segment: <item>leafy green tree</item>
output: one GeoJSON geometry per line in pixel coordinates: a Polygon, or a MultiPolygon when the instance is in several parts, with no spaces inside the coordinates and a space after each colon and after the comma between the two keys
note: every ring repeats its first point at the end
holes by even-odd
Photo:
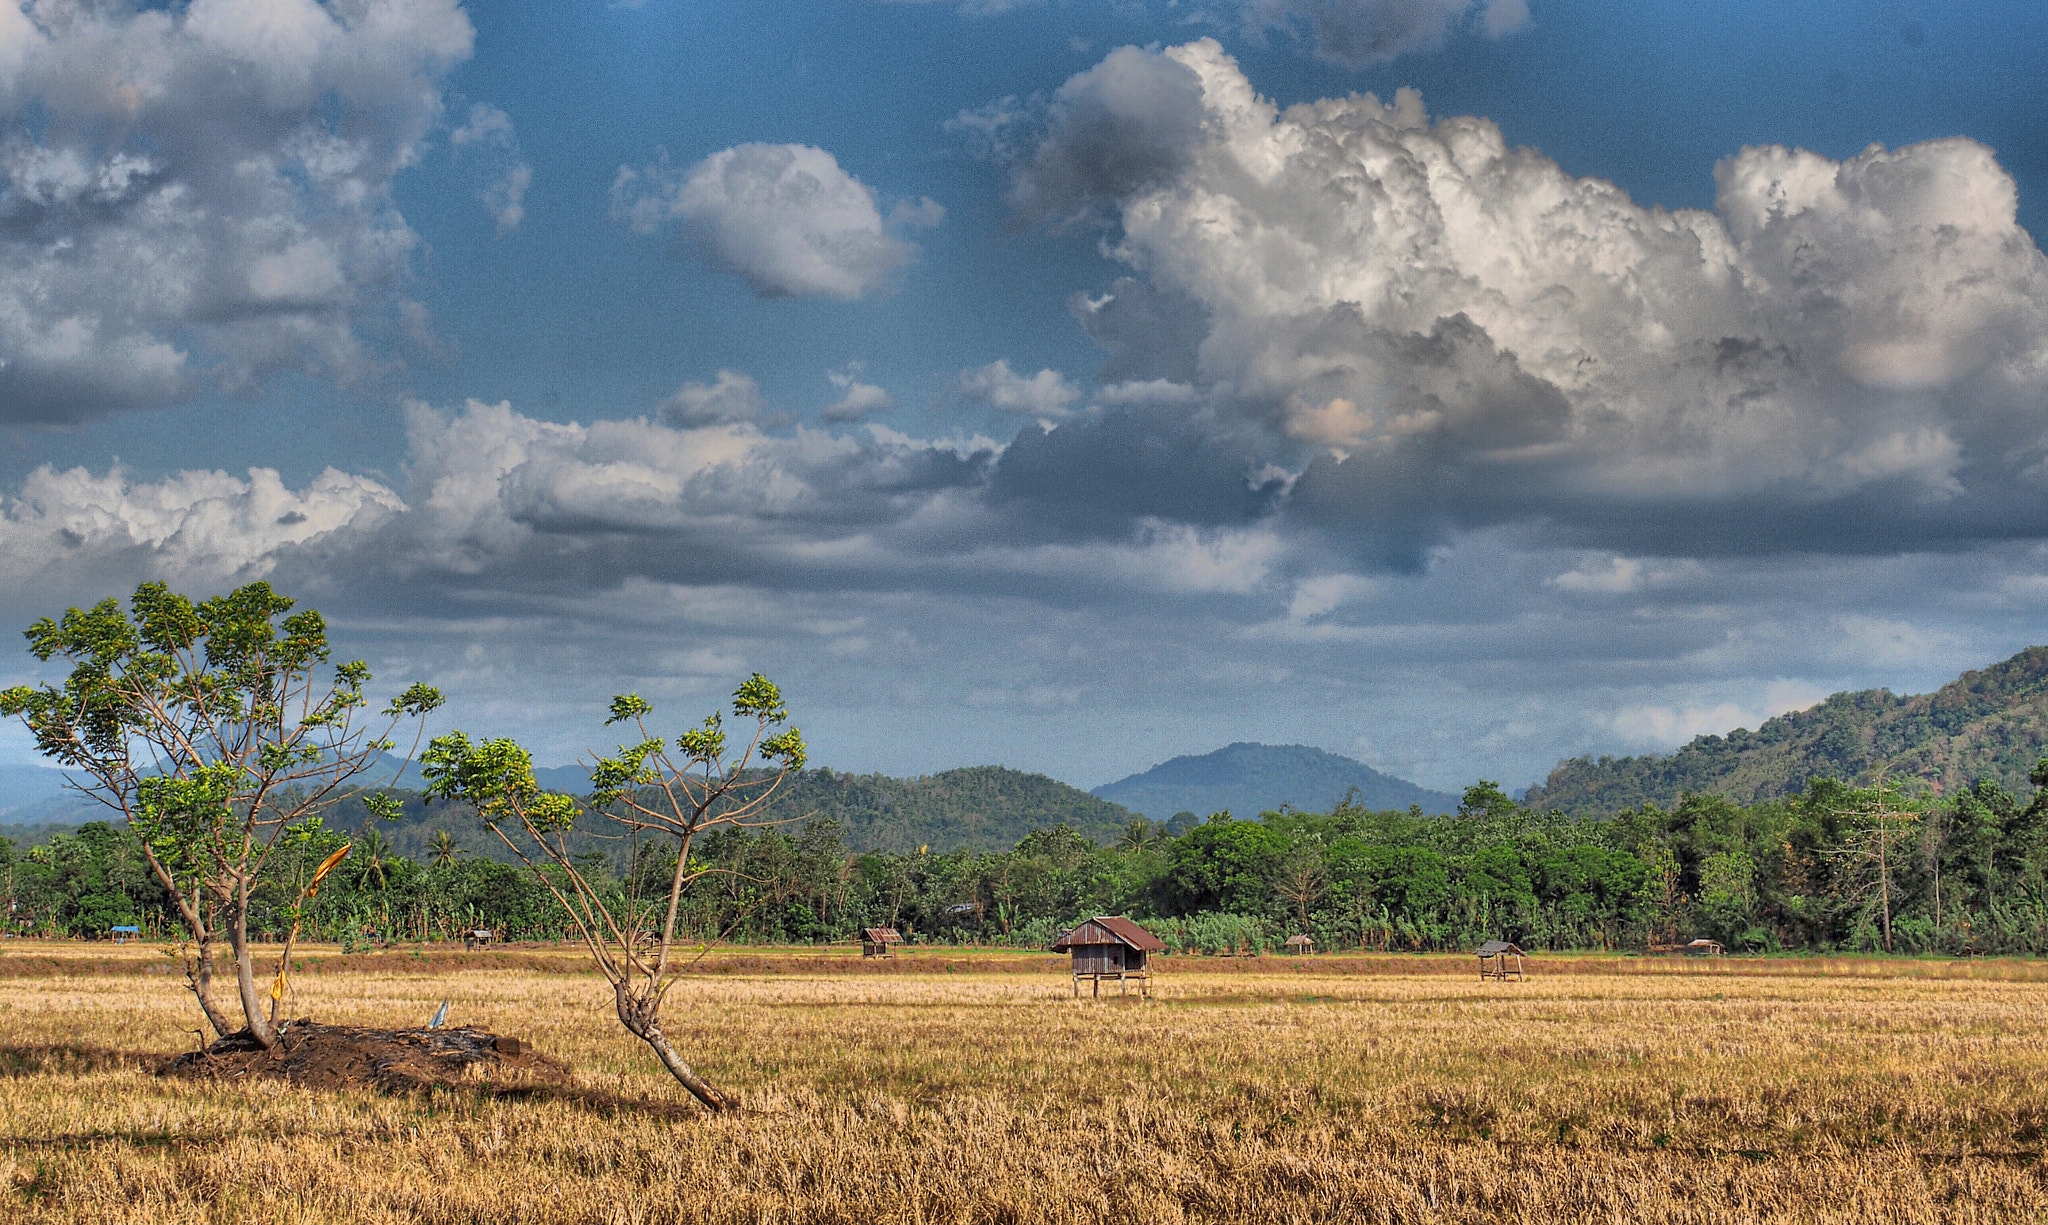
{"type": "Polygon", "coordinates": [[[1504,793],[1497,782],[1482,780],[1465,789],[1457,815],[1464,818],[1475,817],[1493,819],[1510,815],[1517,811],[1519,804],[1504,793]]]}
{"type": "Polygon", "coordinates": [[[1273,901],[1271,881],[1287,848],[1279,834],[1256,821],[1217,820],[1213,818],[1174,841],[1166,885],[1169,901],[1184,913],[1213,908],[1243,914],[1265,913],[1273,901]]]}
{"type": "Polygon", "coordinates": [[[1696,911],[1712,935],[1732,944],[1745,941],[1754,922],[1757,899],[1754,862],[1746,852],[1732,850],[1717,852],[1703,860],[1699,869],[1699,885],[1695,900],[1696,911]]]}
{"type": "Polygon", "coordinates": [[[1676,941],[1680,924],[1686,912],[1690,900],[1682,888],[1682,867],[1674,850],[1667,844],[1652,844],[1642,886],[1638,892],[1638,901],[1650,915],[1650,941],[1669,944],[1676,941]]]}
{"type": "Polygon", "coordinates": [[[620,1024],[648,1045],[674,1077],[707,1109],[724,1112],[738,1103],[700,1077],[670,1041],[660,1022],[660,1007],[674,980],[677,925],[686,886],[716,870],[692,854],[694,842],[709,829],[758,825],[784,776],[803,769],[806,748],[777,688],[757,672],[734,692],[732,715],[753,724],[745,746],[732,753],[719,712],[670,741],[649,731],[653,706],[635,694],[613,698],[607,725],[629,724],[642,738],[598,762],[591,775],[593,812],[629,836],[633,861],[642,842],[663,843],[675,853],[666,889],[649,899],[620,894],[616,905],[571,848],[567,837],[581,812],[573,798],[541,791],[527,751],[506,738],[473,745],[461,731],[434,738],[423,760],[430,795],[474,804],[481,821],[546,885],[611,987],[620,1024]]]}
{"type": "Polygon", "coordinates": [[[138,586],[125,611],[115,598],[38,621],[26,631],[32,653],[41,660],[65,659],[72,669],[62,685],[19,686],[0,693],[0,713],[24,721],[40,753],[83,776],[79,789],[125,819],[199,949],[185,961],[188,982],[213,1029],[224,1036],[234,1027],[211,994],[212,950],[223,937],[233,952],[240,1006],[251,1037],[271,1047],[287,961],[280,959],[266,1009],[248,928],[251,908],[270,857],[289,830],[358,792],[350,785],[393,746],[388,736],[402,719],[423,716],[442,702],[436,689],[416,683],[389,704],[377,735],[362,720],[370,671],[360,660],[324,670],[331,655],[324,619],[259,582],[198,604],[157,582],[138,586]]]}

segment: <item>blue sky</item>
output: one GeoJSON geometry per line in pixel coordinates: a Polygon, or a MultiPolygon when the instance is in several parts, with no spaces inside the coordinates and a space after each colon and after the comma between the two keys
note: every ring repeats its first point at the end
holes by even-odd
{"type": "Polygon", "coordinates": [[[603,749],[602,701],[628,688],[691,720],[755,668],[782,682],[822,764],[903,773],[998,761],[1090,785],[1239,739],[1314,743],[1431,786],[1536,781],[1563,755],[1656,751],[1858,687],[1921,691],[2043,638],[2048,518],[2048,145],[2038,4],[1551,4],[1513,0],[1216,0],[1212,3],[819,3],[467,5],[448,0],[216,0],[154,5],[0,4],[0,560],[14,623],[161,578],[197,594],[264,577],[322,609],[383,680],[434,680],[454,698],[445,724],[529,739],[546,762],[603,749]]]}

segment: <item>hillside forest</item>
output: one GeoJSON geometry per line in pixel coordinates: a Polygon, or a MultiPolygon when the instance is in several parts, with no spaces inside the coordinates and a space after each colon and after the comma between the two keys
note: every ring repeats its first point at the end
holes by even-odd
{"type": "MultiPolygon", "coordinates": [[[[1035,830],[1005,849],[850,850],[845,828],[828,818],[714,832],[694,848],[712,872],[692,885],[684,903],[691,942],[839,943],[866,926],[896,926],[916,940],[1042,948],[1063,927],[1093,914],[1125,913],[1144,921],[1177,952],[1259,951],[1306,931],[1322,950],[1452,950],[1503,937],[1533,949],[1640,949],[1709,937],[1736,951],[1884,951],[1907,953],[2041,953],[2048,950],[2048,758],[2033,768],[2031,797],[1984,780],[1944,798],[1903,799],[1895,793],[1816,778],[1800,794],[1743,804],[1715,795],[1689,795],[1667,809],[1649,802],[1596,818],[1530,808],[1483,781],[1448,815],[1369,810],[1350,797],[1323,812],[1272,811],[1251,819],[1181,813],[1168,823],[1134,818],[1112,837],[1094,839],[1063,823],[1035,830]]],[[[296,827],[268,867],[251,922],[271,930],[314,866],[349,839],[355,846],[304,913],[307,938],[361,943],[444,938],[485,927],[510,940],[562,937],[562,916],[533,872],[473,852],[476,816],[459,805],[410,798],[407,825],[431,830],[415,855],[399,854],[376,823],[340,809],[296,827]]],[[[0,889],[14,933],[94,936],[128,922],[159,938],[176,938],[176,916],[125,830],[97,822],[22,852],[0,839],[0,889]]],[[[618,901],[664,887],[673,864],[656,848],[590,840],[577,862],[618,901]]]]}

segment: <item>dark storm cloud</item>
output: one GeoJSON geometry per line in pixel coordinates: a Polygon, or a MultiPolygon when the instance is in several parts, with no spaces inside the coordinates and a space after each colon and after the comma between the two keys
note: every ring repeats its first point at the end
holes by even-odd
{"type": "Polygon", "coordinates": [[[1015,520],[1019,534],[1049,530],[1084,538],[1117,538],[1128,534],[1137,519],[1154,519],[1200,527],[1247,525],[1273,511],[1284,485],[1274,476],[1256,474],[1245,450],[1221,441],[1174,409],[1108,411],[1096,419],[1071,422],[1051,431],[1027,426],[1008,447],[995,468],[989,491],[990,507],[1015,520]]]}
{"type": "MultiPolygon", "coordinates": [[[[1245,11],[1247,22],[1255,28],[1269,26],[1290,30],[1306,41],[1318,59],[1356,68],[1388,60],[1403,54],[1436,49],[1476,8],[1475,0],[1247,0],[1245,11]]],[[[1487,0],[1480,25],[1489,36],[1497,37],[1527,28],[1528,14],[1524,0],[1487,0]]]]}
{"type": "Polygon", "coordinates": [[[1193,382],[1199,371],[1199,346],[1211,324],[1206,306],[1186,292],[1160,289],[1137,278],[1121,277],[1102,295],[1075,294],[1068,307],[1090,337],[1109,354],[1096,374],[1103,384],[1162,379],[1181,384],[1193,382]]]}
{"type": "Polygon", "coordinates": [[[1048,134],[1016,175],[1009,198],[1021,216],[1037,221],[1079,220],[1100,202],[1113,201],[1167,181],[1182,170],[1198,143],[1204,121],[1200,80],[1183,65],[1130,47],[1112,52],[1101,64],[1071,79],[1056,93],[1050,107],[1048,134]]]}

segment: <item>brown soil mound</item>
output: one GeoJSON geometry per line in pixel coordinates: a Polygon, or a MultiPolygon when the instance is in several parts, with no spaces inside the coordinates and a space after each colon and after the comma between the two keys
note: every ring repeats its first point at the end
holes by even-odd
{"type": "Polygon", "coordinates": [[[277,1046],[266,1051],[245,1030],[221,1039],[204,1049],[176,1057],[164,1070],[167,1075],[206,1080],[229,1080],[258,1077],[276,1078],[311,1088],[369,1087],[387,1091],[405,1091],[440,1085],[485,1088],[496,1092],[511,1089],[571,1090],[574,1082],[565,1064],[535,1052],[527,1042],[471,1028],[388,1030],[318,1024],[303,1019],[288,1023],[277,1046]]]}

